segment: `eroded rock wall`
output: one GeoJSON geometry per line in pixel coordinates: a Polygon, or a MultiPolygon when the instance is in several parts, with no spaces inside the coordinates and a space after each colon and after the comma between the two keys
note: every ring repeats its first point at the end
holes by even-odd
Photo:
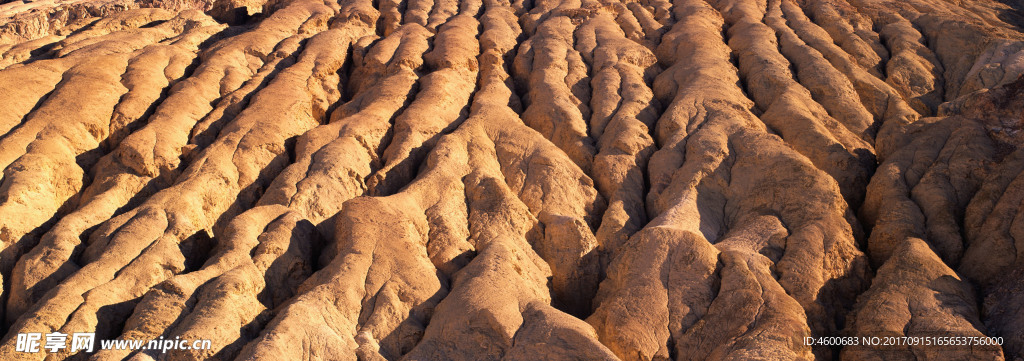
{"type": "Polygon", "coordinates": [[[229,359],[433,360],[1024,359],[1024,211],[1024,39],[1020,4],[1011,1],[871,0],[342,0],[72,2],[42,1],[0,3],[0,326],[0,360],[229,359]],[[95,332],[98,339],[209,339],[213,349],[27,353],[15,350],[19,332],[95,332]],[[806,336],[991,336],[1005,339],[1004,347],[837,347],[805,345],[806,336]]]}

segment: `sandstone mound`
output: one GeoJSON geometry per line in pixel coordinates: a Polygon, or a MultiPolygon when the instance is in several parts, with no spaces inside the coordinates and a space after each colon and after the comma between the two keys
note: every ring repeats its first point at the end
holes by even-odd
{"type": "Polygon", "coordinates": [[[563,360],[1024,359],[1024,4],[1010,0],[516,0],[17,0],[0,3],[0,270],[0,360],[302,360],[563,360]],[[204,339],[213,348],[182,350],[109,349],[21,352],[18,334],[95,332],[97,340],[204,339]],[[829,345],[806,340],[840,337],[1001,337],[1003,346],[829,345]]]}

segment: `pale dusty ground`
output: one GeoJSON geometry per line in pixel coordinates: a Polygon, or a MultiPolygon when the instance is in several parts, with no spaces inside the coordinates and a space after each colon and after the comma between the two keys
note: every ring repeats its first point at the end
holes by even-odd
{"type": "Polygon", "coordinates": [[[1024,40],[1021,1],[961,0],[272,0],[20,0],[0,4],[0,321],[0,359],[264,360],[703,360],[707,359],[1024,360],[1024,40]],[[14,351],[18,332],[96,332],[99,339],[211,339],[213,350],[33,354],[14,351]],[[804,347],[806,336],[895,336],[1003,336],[1005,347],[804,347]]]}

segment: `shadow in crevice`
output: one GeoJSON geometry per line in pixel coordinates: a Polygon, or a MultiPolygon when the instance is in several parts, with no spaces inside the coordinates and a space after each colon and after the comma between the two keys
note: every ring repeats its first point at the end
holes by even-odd
{"type": "MultiPolygon", "coordinates": [[[[309,39],[301,40],[295,52],[279,60],[273,67],[268,69],[266,74],[261,79],[257,79],[259,72],[254,78],[247,81],[235,91],[219,98],[216,102],[216,107],[195,126],[190,133],[189,143],[196,145],[197,149],[204,149],[212,144],[219,138],[221,130],[230,124],[244,111],[248,108],[253,99],[261,93],[271,82],[275,80],[280,72],[295,64],[309,39]],[[221,109],[222,113],[215,119],[207,119],[221,109]],[[200,130],[199,126],[204,124],[208,126],[200,130]],[[238,96],[241,91],[245,95],[238,96]]],[[[276,46],[273,54],[280,51],[276,46]]]]}
{"type": "Polygon", "coordinates": [[[223,230],[231,220],[240,214],[256,205],[258,201],[275,178],[287,167],[291,164],[291,154],[294,154],[294,149],[297,141],[298,135],[283,140],[283,144],[284,148],[284,152],[278,154],[272,159],[260,170],[251,183],[241,189],[234,198],[233,202],[224,212],[219,215],[214,223],[213,228],[215,234],[221,234],[223,230]]]}
{"type": "MultiPolygon", "coordinates": [[[[444,281],[444,276],[437,271],[438,278],[442,280],[440,289],[423,302],[413,306],[394,330],[383,337],[379,341],[380,351],[386,359],[397,359],[413,350],[421,341],[429,324],[430,318],[435,309],[450,292],[450,285],[444,281]]],[[[367,303],[372,304],[376,295],[367,303]]]]}
{"type": "MultiPolygon", "coordinates": [[[[0,252],[0,274],[2,274],[2,294],[0,294],[0,308],[6,316],[7,308],[7,302],[10,296],[14,268],[18,260],[38,245],[44,234],[48,232],[56,223],[76,206],[82,194],[81,189],[65,201],[50,218],[46,220],[40,225],[15,240],[5,239],[10,236],[4,233],[8,232],[5,227],[0,227],[0,235],[4,248],[0,252]]],[[[4,320],[0,324],[0,334],[5,334],[16,319],[4,319],[0,316],[4,320]]],[[[82,184],[88,184],[88,180],[83,177],[82,184]]]]}
{"type": "MultiPolygon", "coordinates": [[[[97,340],[105,340],[116,339],[123,331],[129,317],[133,312],[136,306],[142,299],[142,296],[132,299],[112,304],[99,307],[96,312],[96,317],[97,321],[95,336],[97,340]]],[[[74,312],[82,312],[81,308],[74,312]]],[[[81,357],[86,355],[84,353],[80,353],[81,357]]]]}
{"type": "MultiPolygon", "coordinates": [[[[319,270],[317,266],[317,259],[324,245],[324,241],[319,232],[313,224],[307,220],[301,220],[292,228],[287,249],[272,262],[264,272],[264,280],[266,287],[256,295],[257,299],[269,309],[275,309],[285,304],[298,293],[299,286],[315,272],[319,270]]],[[[278,221],[276,220],[268,225],[268,233],[272,231],[278,221]]],[[[265,246],[262,244],[253,249],[253,253],[265,246]]]]}
{"type": "Polygon", "coordinates": [[[997,17],[1002,21],[1014,27],[1017,32],[1024,32],[1024,0],[994,0],[1005,5],[1009,8],[999,11],[997,17]]]}
{"type": "Polygon", "coordinates": [[[274,312],[268,309],[260,313],[252,320],[244,324],[240,328],[240,336],[236,339],[225,345],[210,358],[212,360],[235,360],[244,347],[253,340],[258,337],[263,329],[269,322],[273,318],[274,312]]]}
{"type": "Polygon", "coordinates": [[[193,272],[201,268],[211,256],[211,252],[216,244],[216,241],[205,230],[201,230],[178,243],[179,250],[184,258],[184,269],[181,274],[193,272]]]}
{"type": "MultiPolygon", "coordinates": [[[[863,266],[866,273],[862,275],[855,272],[849,272],[840,277],[827,280],[819,292],[815,302],[832,314],[832,320],[821,320],[817,322],[831,322],[835,328],[831,330],[826,329],[827,334],[812,334],[816,337],[828,337],[844,335],[849,330],[847,322],[852,314],[857,303],[861,297],[870,287],[874,277],[874,273],[869,264],[863,266]],[[854,297],[848,297],[844,295],[857,295],[854,297]]],[[[831,346],[815,346],[815,354],[820,354],[827,348],[834,359],[838,359],[843,347],[839,345],[831,346]]],[[[868,263],[866,259],[862,257],[858,262],[868,263]]]]}
{"type": "MultiPolygon", "coordinates": [[[[16,136],[19,129],[26,125],[28,122],[35,114],[46,102],[55,91],[63,85],[67,80],[63,78],[55,84],[53,88],[38,99],[29,112],[25,113],[20,122],[5,132],[0,133],[0,143],[4,142],[7,138],[16,136]]],[[[0,169],[1,172],[4,169],[0,169]]]]}

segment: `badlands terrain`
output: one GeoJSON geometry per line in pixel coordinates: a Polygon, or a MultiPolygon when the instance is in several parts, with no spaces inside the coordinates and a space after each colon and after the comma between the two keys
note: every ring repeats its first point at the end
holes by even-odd
{"type": "Polygon", "coordinates": [[[748,360],[1023,360],[1024,347],[1024,0],[7,0],[0,7],[0,360],[748,360]],[[171,350],[18,351],[18,334],[95,332],[97,340],[210,339],[212,349],[171,350]],[[810,346],[806,337],[1001,337],[1003,346],[810,346]]]}

